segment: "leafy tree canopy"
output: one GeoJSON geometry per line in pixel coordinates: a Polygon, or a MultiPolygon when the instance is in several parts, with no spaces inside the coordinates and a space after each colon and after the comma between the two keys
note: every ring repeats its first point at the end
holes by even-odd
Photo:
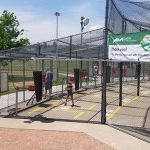
{"type": "Polygon", "coordinates": [[[29,39],[25,38],[20,38],[21,35],[23,35],[24,31],[23,29],[18,29],[19,25],[20,25],[18,19],[17,21],[17,17],[14,14],[14,13],[9,12],[5,10],[4,10],[1,16],[0,17],[0,50],[3,50],[11,48],[18,47],[25,45],[28,45],[29,43],[29,39]]]}

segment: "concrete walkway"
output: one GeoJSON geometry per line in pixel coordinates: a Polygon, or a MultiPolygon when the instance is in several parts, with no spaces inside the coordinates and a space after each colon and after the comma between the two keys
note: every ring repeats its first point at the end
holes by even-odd
{"type": "Polygon", "coordinates": [[[0,127],[3,128],[9,128],[28,129],[42,130],[59,131],[68,131],[83,132],[95,138],[104,143],[109,145],[114,148],[118,150],[149,150],[150,148],[150,143],[147,143],[139,139],[133,137],[127,134],[117,130],[107,125],[97,124],[78,123],[66,122],[58,122],[60,121],[48,122],[36,121],[27,120],[23,119],[16,119],[0,118],[0,127]]]}

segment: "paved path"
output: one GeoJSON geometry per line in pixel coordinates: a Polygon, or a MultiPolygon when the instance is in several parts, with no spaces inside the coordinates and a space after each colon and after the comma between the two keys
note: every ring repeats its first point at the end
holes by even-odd
{"type": "Polygon", "coordinates": [[[113,150],[113,148],[112,148],[106,144],[105,144],[94,138],[82,132],[68,132],[60,131],[62,132],[56,131],[39,131],[38,129],[38,133],[36,130],[34,130],[16,129],[0,128],[0,138],[1,138],[0,142],[0,146],[2,150],[49,150],[91,150],[89,149],[96,150],[113,150]]]}
{"type": "Polygon", "coordinates": [[[58,121],[52,122],[43,122],[42,120],[40,121],[33,121],[25,119],[16,119],[0,118],[0,127],[7,128],[27,129],[33,129],[37,131],[39,130],[54,131],[66,131],[83,132],[93,137],[103,143],[107,144],[112,147],[118,150],[149,150],[150,148],[150,144],[143,141],[139,139],[133,137],[127,134],[121,132],[106,125],[96,124],[77,123],[65,122],[56,122],[58,121]]]}
{"type": "MultiPolygon", "coordinates": [[[[136,90],[135,89],[134,86],[130,85],[129,84],[126,88],[124,85],[123,103],[123,107],[118,106],[119,101],[118,98],[118,94],[115,94],[115,91],[118,91],[118,87],[117,85],[113,85],[108,89],[110,90],[107,95],[107,108],[106,110],[107,122],[121,129],[123,129],[130,134],[131,134],[142,139],[150,142],[149,133],[150,129],[149,108],[149,98],[150,90],[145,91],[147,90],[145,88],[141,89],[141,96],[139,97],[135,95],[137,94],[132,92],[136,90]],[[131,92],[133,95],[124,94],[127,92],[127,93],[131,92]]],[[[59,100],[61,99],[55,99],[36,106],[35,107],[22,112],[17,115],[20,117],[25,117],[23,118],[30,117],[34,119],[34,118],[39,117],[43,119],[51,119],[64,121],[96,122],[100,122],[101,118],[101,94],[100,89],[92,89],[76,94],[74,94],[75,106],[76,107],[71,107],[71,101],[68,102],[68,106],[64,106],[65,99],[59,100]]]]}

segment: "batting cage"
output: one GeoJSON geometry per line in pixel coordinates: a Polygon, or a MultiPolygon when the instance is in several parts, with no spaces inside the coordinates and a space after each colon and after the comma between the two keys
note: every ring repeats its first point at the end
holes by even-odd
{"type": "Polygon", "coordinates": [[[150,48],[150,22],[150,1],[122,0],[107,0],[106,5],[105,28],[90,31],[62,38],[23,47],[15,48],[8,50],[4,50],[0,52],[0,58],[1,62],[0,69],[0,79],[1,87],[0,95],[0,115],[3,116],[30,118],[32,121],[37,120],[42,120],[50,121],[54,120],[86,122],[108,124],[118,129],[122,130],[149,142],[150,122],[150,48]]]}
{"type": "MultiPolygon", "coordinates": [[[[149,52],[150,34],[149,30],[150,24],[149,25],[150,15],[150,2],[143,0],[139,1],[135,0],[108,0],[106,6],[105,31],[105,45],[106,55],[105,59],[110,61],[114,61],[112,73],[115,82],[117,80],[116,77],[118,73],[118,85],[110,85],[113,87],[110,87],[104,83],[103,95],[102,102],[103,107],[104,114],[103,112],[102,122],[106,122],[116,128],[124,131],[135,136],[144,140],[150,142],[149,137],[150,126],[149,125],[150,120],[149,101],[150,96],[149,89],[149,79],[150,57],[149,52]],[[116,93],[113,99],[111,92],[116,93]],[[109,99],[109,94],[111,97],[111,102],[109,99]],[[108,105],[111,104],[111,106],[108,105]]],[[[105,76],[107,75],[107,67],[106,67],[109,63],[107,60],[104,64],[105,76]]],[[[104,78],[106,82],[106,78],[104,77],[104,78]]]]}

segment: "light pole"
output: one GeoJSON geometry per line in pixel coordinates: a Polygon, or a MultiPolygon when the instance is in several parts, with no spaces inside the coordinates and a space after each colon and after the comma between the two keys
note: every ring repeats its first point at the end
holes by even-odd
{"type": "Polygon", "coordinates": [[[81,23],[80,21],[81,27],[81,49],[82,47],[82,37],[83,39],[82,35],[84,27],[83,20],[86,18],[82,16],[81,17],[81,23]]]}
{"type": "Polygon", "coordinates": [[[60,13],[59,12],[55,12],[54,14],[56,17],[56,59],[58,56],[58,18],[60,15],[60,13]]]}
{"type": "Polygon", "coordinates": [[[86,17],[81,16],[80,20],[81,19],[80,23],[81,25],[81,49],[82,47],[83,41],[82,43],[83,37],[83,32],[84,28],[89,22],[89,18],[84,18],[86,17]]]}
{"type": "Polygon", "coordinates": [[[60,15],[60,13],[59,12],[55,12],[54,14],[56,17],[56,39],[58,39],[58,18],[60,15]]]}
{"type": "MultiPolygon", "coordinates": [[[[56,80],[58,80],[58,61],[57,63],[58,55],[58,18],[60,15],[60,13],[59,12],[55,12],[54,14],[56,17],[56,71],[55,76],[56,74],[56,80]]],[[[56,87],[56,97],[58,97],[57,88],[57,84],[56,87]]]]}
{"type": "Polygon", "coordinates": [[[103,63],[102,65],[103,71],[103,75],[102,90],[102,95],[101,110],[101,123],[104,124],[106,123],[106,99],[107,101],[106,97],[106,93],[107,83],[106,84],[107,80],[107,76],[106,78],[107,74],[107,61],[106,62],[105,60],[107,60],[108,51],[107,43],[108,33],[108,25],[109,9],[109,0],[106,0],[106,4],[105,17],[105,31],[104,36],[105,34],[104,39],[104,51],[105,49],[104,54],[104,60],[102,63],[103,63]]]}
{"type": "MultiPolygon", "coordinates": [[[[84,28],[89,23],[89,19],[82,16],[81,17],[80,19],[81,19],[80,24],[81,24],[81,50],[83,45],[83,30],[84,30],[84,28]]],[[[80,69],[81,69],[81,71],[82,71],[82,60],[80,61],[80,69]]],[[[80,88],[82,88],[82,80],[80,79],[80,88]]],[[[77,54],[76,54],[76,57],[77,57],[77,54]]],[[[82,75],[82,72],[81,72],[82,75]]],[[[76,53],[77,53],[77,52],[76,53]]],[[[81,77],[81,76],[80,76],[81,77]]]]}

